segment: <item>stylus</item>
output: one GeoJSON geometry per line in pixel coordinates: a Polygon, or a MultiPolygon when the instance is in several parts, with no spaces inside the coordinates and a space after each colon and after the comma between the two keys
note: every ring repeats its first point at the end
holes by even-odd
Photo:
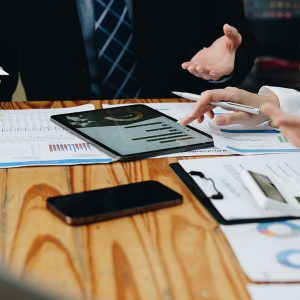
{"type": "MultiPolygon", "coordinates": [[[[225,102],[209,102],[210,105],[217,106],[230,109],[235,110],[246,112],[252,114],[260,114],[260,109],[258,108],[253,107],[245,105],[232,102],[227,102],[223,101],[225,102]]],[[[188,99],[193,101],[197,101],[199,100],[201,96],[197,94],[181,92],[172,91],[172,93],[180,97],[188,99]]]]}

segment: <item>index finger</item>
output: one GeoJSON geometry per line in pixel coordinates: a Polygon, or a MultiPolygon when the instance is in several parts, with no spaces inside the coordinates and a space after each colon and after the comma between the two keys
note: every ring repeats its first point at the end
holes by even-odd
{"type": "Polygon", "coordinates": [[[213,90],[209,90],[202,93],[199,100],[197,102],[192,112],[188,115],[179,120],[180,125],[186,125],[190,123],[198,118],[202,117],[206,112],[212,110],[213,106],[208,103],[214,102],[218,102],[223,101],[232,100],[232,94],[230,91],[223,89],[217,89],[213,90]]]}
{"type": "Polygon", "coordinates": [[[208,106],[207,110],[205,110],[203,114],[196,115],[193,110],[191,114],[187,115],[179,120],[179,124],[184,126],[189,124],[194,121],[194,120],[199,119],[203,117],[205,113],[212,110],[211,105],[210,108],[208,106]]]}

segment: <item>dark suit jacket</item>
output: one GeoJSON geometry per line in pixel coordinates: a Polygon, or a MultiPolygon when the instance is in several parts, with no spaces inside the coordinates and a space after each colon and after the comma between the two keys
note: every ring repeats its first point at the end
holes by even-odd
{"type": "MultiPolygon", "coordinates": [[[[53,0],[49,1],[29,0],[1,0],[0,7],[0,65],[10,73],[10,77],[2,77],[2,83],[0,87],[0,99],[9,101],[16,86],[19,71],[25,89],[28,100],[45,99],[91,99],[88,69],[81,29],[76,7],[75,0],[53,0]]],[[[165,0],[134,0],[134,20],[136,51],[140,65],[140,75],[144,88],[144,93],[141,97],[172,97],[170,90],[180,90],[200,93],[203,89],[218,87],[193,76],[181,69],[181,63],[189,59],[200,49],[211,44],[215,39],[223,35],[222,27],[225,22],[237,27],[243,37],[243,42],[237,53],[234,75],[225,85],[236,85],[241,82],[252,66],[254,55],[252,38],[247,28],[246,20],[243,14],[243,6],[241,0],[232,0],[228,1],[220,0],[187,0],[183,1],[165,0]]]]}

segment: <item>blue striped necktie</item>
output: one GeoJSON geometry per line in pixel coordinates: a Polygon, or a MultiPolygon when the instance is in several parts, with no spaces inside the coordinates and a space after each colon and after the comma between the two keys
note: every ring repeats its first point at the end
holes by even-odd
{"type": "Polygon", "coordinates": [[[142,90],[136,74],[137,70],[137,63],[135,55],[133,51],[133,31],[125,0],[94,0],[95,26],[95,31],[99,70],[101,80],[101,97],[106,99],[123,98],[137,98],[142,90]]]}

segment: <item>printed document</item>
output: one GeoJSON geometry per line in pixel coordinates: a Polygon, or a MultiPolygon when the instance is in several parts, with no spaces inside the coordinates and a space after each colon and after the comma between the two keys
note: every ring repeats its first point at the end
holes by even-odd
{"type": "Polygon", "coordinates": [[[299,300],[300,290],[300,284],[296,284],[294,283],[292,284],[249,284],[248,283],[247,288],[252,300],[284,300],[282,299],[291,300],[299,300]]]}
{"type": "Polygon", "coordinates": [[[74,135],[57,126],[50,121],[50,116],[56,114],[68,113],[95,109],[92,104],[69,108],[6,110],[0,110],[0,168],[5,168],[38,165],[67,165],[97,163],[108,163],[113,161],[112,158],[95,148],[90,144],[78,138],[74,135]]]}
{"type": "MultiPolygon", "coordinates": [[[[257,204],[251,193],[249,192],[241,179],[240,174],[242,170],[246,169],[263,174],[271,178],[277,178],[286,182],[290,189],[294,189],[294,195],[300,195],[300,154],[270,154],[266,155],[246,156],[216,158],[212,159],[208,158],[204,159],[180,160],[179,163],[187,173],[194,171],[202,172],[207,178],[211,178],[214,182],[216,189],[222,193],[224,199],[210,200],[221,215],[227,220],[287,216],[277,211],[267,210],[257,204]]],[[[195,182],[208,197],[215,194],[215,189],[210,181],[197,176],[191,176],[195,182]]]]}
{"type": "Polygon", "coordinates": [[[209,132],[212,136],[214,141],[214,145],[222,149],[226,149],[241,155],[246,155],[270,153],[289,153],[300,152],[300,149],[293,145],[287,138],[282,135],[280,131],[270,126],[266,123],[254,126],[237,125],[233,125],[221,127],[216,127],[211,121],[208,122],[209,132]]]}
{"type": "MultiPolygon", "coordinates": [[[[243,270],[250,280],[257,282],[291,282],[300,281],[300,220],[290,220],[286,221],[269,222],[222,226],[221,227],[231,247],[243,270]]],[[[267,297],[264,299],[275,299],[272,297],[267,297]]],[[[287,296],[280,299],[290,299],[287,296]]]]}

